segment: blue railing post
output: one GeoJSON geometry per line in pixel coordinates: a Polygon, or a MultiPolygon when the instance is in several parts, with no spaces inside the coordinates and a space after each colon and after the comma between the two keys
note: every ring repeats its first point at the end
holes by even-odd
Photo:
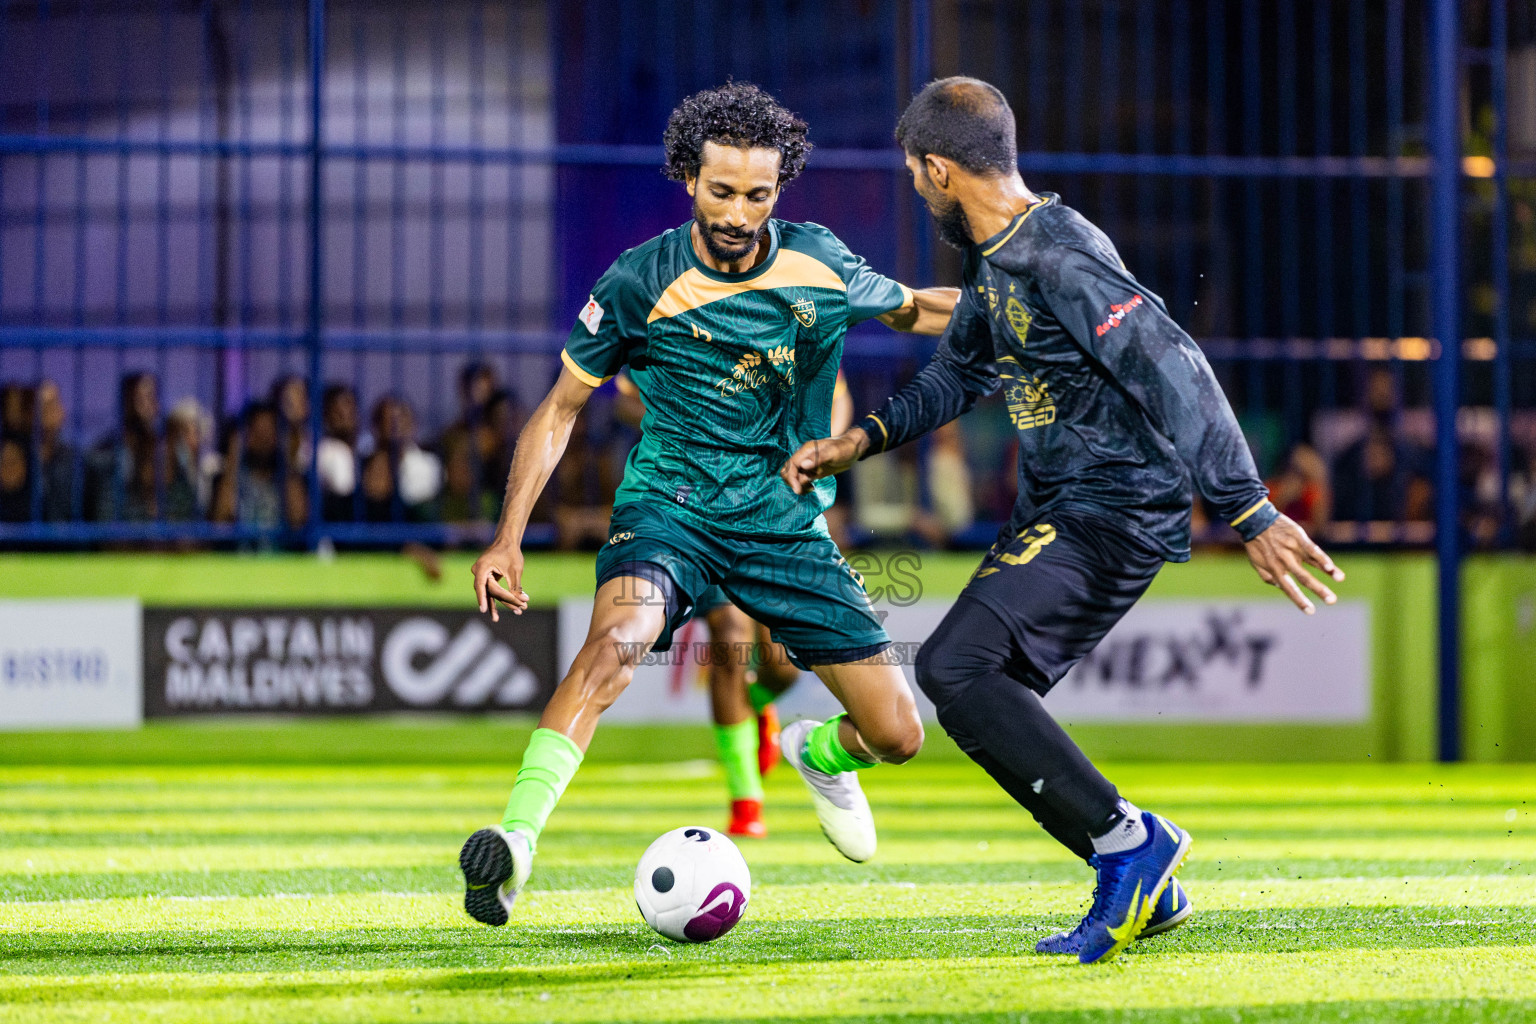
{"type": "MultiPolygon", "coordinates": [[[[910,86],[913,96],[933,78],[932,39],[932,6],[930,0],[910,0],[910,35],[909,66],[910,86]]],[[[925,286],[933,283],[932,228],[929,224],[926,205],[913,193],[908,199],[917,209],[914,251],[917,284],[925,286]]],[[[906,184],[898,168],[897,187],[901,190],[906,184]]],[[[911,96],[902,99],[903,110],[911,96]]]]}
{"type": "Polygon", "coordinates": [[[1458,0],[1434,0],[1431,12],[1429,56],[1430,86],[1429,132],[1432,163],[1430,186],[1431,262],[1433,323],[1440,350],[1434,366],[1434,402],[1436,425],[1436,546],[1438,569],[1438,756],[1443,762],[1460,759],[1460,581],[1459,440],[1457,434],[1461,354],[1459,257],[1460,235],[1461,146],[1459,113],[1460,51],[1458,0]]]}
{"type": "Polygon", "coordinates": [[[325,8],[324,0],[309,0],[309,46],[308,59],[310,134],[308,154],[309,199],[307,241],[309,260],[308,303],[305,342],[307,348],[310,403],[311,462],[308,480],[309,500],[305,542],[312,551],[320,540],[321,518],[321,486],[318,468],[322,424],[324,296],[324,166],[325,8]]]}

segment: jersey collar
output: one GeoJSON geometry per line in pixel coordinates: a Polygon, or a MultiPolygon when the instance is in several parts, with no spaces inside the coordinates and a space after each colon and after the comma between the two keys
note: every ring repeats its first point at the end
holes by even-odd
{"type": "Polygon", "coordinates": [[[1006,228],[977,245],[983,257],[989,257],[1005,245],[1033,212],[1059,198],[1056,193],[1039,193],[1038,201],[1029,205],[1012,220],[1006,228]]]}
{"type": "Polygon", "coordinates": [[[743,282],[752,280],[767,272],[772,266],[778,255],[780,240],[777,218],[769,218],[766,232],[769,242],[769,251],[767,257],[760,264],[749,271],[738,274],[723,273],[706,266],[698,257],[692,245],[691,237],[692,221],[684,226],[685,236],[685,250],[691,266],[711,279],[724,282],[743,282]]]}

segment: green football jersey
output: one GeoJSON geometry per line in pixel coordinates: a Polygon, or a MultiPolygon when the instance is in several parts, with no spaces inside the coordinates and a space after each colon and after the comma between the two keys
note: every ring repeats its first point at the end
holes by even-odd
{"type": "Polygon", "coordinates": [[[813,491],[797,497],[777,475],[781,465],[804,441],[828,436],[832,398],[846,330],[852,325],[908,304],[912,295],[906,287],[875,272],[821,225],[770,220],[765,238],[770,250],[762,264],[743,274],[722,274],[703,265],[694,252],[688,222],[622,254],[599,280],[561,355],[568,370],[594,388],[627,366],[646,407],[641,440],[630,453],[615,504],[636,501],[659,504],[712,530],[749,535],[798,535],[823,529],[818,519],[834,498],[834,480],[818,481],[813,491]]]}

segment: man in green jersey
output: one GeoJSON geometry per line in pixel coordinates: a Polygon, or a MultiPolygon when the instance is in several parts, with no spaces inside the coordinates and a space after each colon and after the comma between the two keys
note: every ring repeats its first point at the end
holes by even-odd
{"type": "Polygon", "coordinates": [[[776,470],[802,442],[826,435],[843,338],[850,324],[875,317],[898,329],[938,335],[947,323],[958,295],[952,288],[915,292],[874,272],[825,228],[770,218],[782,187],[804,169],[806,125],[753,85],[731,84],[691,96],[672,113],[664,138],[668,176],[685,183],[694,205],[693,220],[621,255],[600,279],[567,342],[560,376],[519,437],[496,538],[473,566],[477,602],[495,618],[498,601],[518,614],[527,607],[520,543],[530,508],[564,450],[575,418],[595,388],[626,366],[646,406],[641,439],[630,454],[597,570],[597,591],[587,640],[549,702],[527,747],[502,822],[471,835],[461,851],[466,911],[485,924],[500,925],[530,874],[538,835],[579,764],[601,714],[627,685],[637,661],[650,649],[665,650],[704,592],[717,584],[737,606],[764,624],[799,664],[813,668],[847,711],[826,723],[796,722],[783,731],[784,755],[807,783],[823,830],[843,855],[860,862],[875,853],[875,830],[855,772],[882,761],[904,763],[922,746],[922,725],[900,668],[883,656],[890,643],[855,571],[844,561],[824,527],[835,484],[825,479],[799,495],[774,478],[776,470]]]}

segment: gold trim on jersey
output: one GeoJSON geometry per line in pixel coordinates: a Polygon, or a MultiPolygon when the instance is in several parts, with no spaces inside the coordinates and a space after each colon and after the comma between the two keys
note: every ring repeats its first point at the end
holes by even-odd
{"type": "Polygon", "coordinates": [[[888,429],[881,419],[873,413],[869,413],[867,418],[874,420],[876,424],[880,427],[884,435],[882,443],[882,447],[880,451],[884,452],[889,443],[889,433],[888,429]]]}
{"type": "Polygon", "coordinates": [[[996,243],[982,252],[983,257],[989,256],[1001,248],[1016,232],[1031,213],[1050,202],[1051,198],[1047,197],[1036,203],[1032,204],[1019,214],[1010,230],[996,243]]]}
{"type": "Polygon", "coordinates": [[[580,381],[590,387],[596,388],[611,378],[605,377],[601,378],[591,374],[579,366],[567,350],[562,349],[561,357],[566,368],[580,381]]]}
{"type": "Polygon", "coordinates": [[[697,268],[690,268],[668,285],[648,315],[647,324],[663,318],[669,318],[710,303],[749,291],[794,287],[813,287],[846,292],[846,285],[836,272],[815,258],[796,251],[781,248],[769,270],[749,280],[739,281],[720,281],[706,275],[697,268]]]}
{"type": "Polygon", "coordinates": [[[1264,505],[1268,504],[1270,499],[1266,497],[1251,507],[1229,523],[1232,527],[1236,527],[1262,508],[1264,505]]]}

